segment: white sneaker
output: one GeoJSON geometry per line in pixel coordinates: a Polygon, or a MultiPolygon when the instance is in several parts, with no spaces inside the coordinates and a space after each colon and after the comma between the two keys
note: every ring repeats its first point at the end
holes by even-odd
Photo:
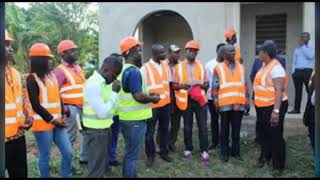
{"type": "Polygon", "coordinates": [[[188,150],[184,151],[183,159],[185,160],[189,160],[191,158],[192,152],[188,150]]]}
{"type": "Polygon", "coordinates": [[[208,165],[209,161],[209,154],[205,151],[201,154],[201,158],[200,159],[204,165],[208,165]]]}
{"type": "Polygon", "coordinates": [[[201,155],[203,159],[208,159],[209,158],[209,154],[205,151],[203,151],[203,153],[201,155]]]}

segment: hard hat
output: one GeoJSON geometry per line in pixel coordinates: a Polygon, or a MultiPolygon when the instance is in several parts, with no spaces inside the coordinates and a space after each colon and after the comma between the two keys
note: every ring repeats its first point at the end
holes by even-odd
{"type": "Polygon", "coordinates": [[[5,31],[5,41],[14,41],[13,37],[12,39],[8,31],[6,29],[5,31]]]}
{"type": "Polygon", "coordinates": [[[138,45],[142,45],[142,43],[137,40],[133,37],[132,36],[128,36],[121,40],[120,45],[120,51],[122,54],[132,48],[138,45]]]}
{"type": "Polygon", "coordinates": [[[63,52],[64,51],[71,49],[74,49],[78,47],[72,40],[64,40],[62,41],[61,41],[57,47],[57,50],[59,54],[63,52]]]}
{"type": "Polygon", "coordinates": [[[232,36],[236,34],[236,30],[232,28],[227,30],[226,30],[224,34],[225,39],[231,38],[232,36]]]}
{"type": "Polygon", "coordinates": [[[50,49],[47,44],[41,43],[36,43],[32,45],[29,51],[29,56],[31,57],[40,56],[53,57],[53,55],[51,53],[50,49]]]}
{"type": "Polygon", "coordinates": [[[199,43],[194,40],[190,40],[192,41],[187,42],[185,46],[185,50],[186,49],[190,48],[199,50],[200,49],[199,44],[199,43]]]}

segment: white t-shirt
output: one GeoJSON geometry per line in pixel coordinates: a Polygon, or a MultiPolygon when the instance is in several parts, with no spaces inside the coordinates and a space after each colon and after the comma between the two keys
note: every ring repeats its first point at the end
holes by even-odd
{"type": "Polygon", "coordinates": [[[213,72],[214,69],[217,64],[216,58],[215,58],[211,60],[206,64],[206,70],[209,80],[209,87],[207,91],[207,96],[209,100],[212,100],[211,95],[212,86],[213,72]]]}
{"type": "MultiPolygon", "coordinates": [[[[281,64],[277,64],[279,65],[275,65],[271,71],[270,73],[271,79],[269,79],[269,83],[272,84],[273,84],[272,78],[273,79],[281,77],[285,77],[286,75],[286,73],[284,69],[281,64]]],[[[265,68],[265,63],[263,63],[263,68],[265,68]]]]}
{"type": "Polygon", "coordinates": [[[286,75],[286,73],[284,69],[281,64],[277,64],[279,65],[274,66],[270,73],[272,79],[278,78],[281,77],[285,77],[286,75]]]}

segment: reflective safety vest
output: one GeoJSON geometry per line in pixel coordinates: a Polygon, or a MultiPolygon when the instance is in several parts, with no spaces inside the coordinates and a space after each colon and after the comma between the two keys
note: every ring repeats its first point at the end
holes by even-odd
{"type": "Polygon", "coordinates": [[[162,72],[160,75],[154,63],[155,62],[150,61],[143,65],[142,69],[144,69],[146,74],[146,83],[149,93],[155,93],[159,94],[161,99],[157,104],[151,103],[152,108],[157,108],[162,107],[170,103],[170,91],[168,79],[168,75],[169,69],[168,64],[165,63],[165,61],[160,61],[160,64],[162,72]]]}
{"type": "MultiPolygon", "coordinates": [[[[186,60],[184,60],[178,64],[175,68],[175,72],[177,72],[177,82],[180,84],[190,84],[191,80],[188,79],[188,61],[186,60]]],[[[175,90],[175,95],[176,103],[177,107],[181,110],[186,110],[188,103],[188,91],[184,89],[179,89],[181,90],[175,90]]],[[[193,82],[201,84],[205,83],[204,82],[204,72],[205,74],[204,68],[200,60],[195,60],[194,70],[193,75],[194,73],[193,82]]],[[[202,88],[201,93],[201,94],[207,102],[207,97],[205,92],[202,88]]]]}
{"type": "MultiPolygon", "coordinates": [[[[113,116],[113,112],[109,113],[107,117],[103,118],[102,119],[97,117],[96,113],[91,107],[88,103],[88,100],[84,93],[84,97],[83,118],[82,120],[85,127],[90,128],[97,129],[101,129],[110,128],[113,122],[112,118],[113,116]]],[[[93,75],[86,81],[85,86],[85,87],[93,85],[98,83],[101,88],[102,92],[102,97],[104,102],[108,102],[110,98],[110,94],[112,90],[112,84],[108,85],[105,82],[104,78],[96,71],[94,71],[93,75]]],[[[99,96],[101,95],[96,94],[99,96]]],[[[87,88],[83,89],[86,90],[86,89],[87,88]]]]}
{"type": "Polygon", "coordinates": [[[232,74],[226,63],[222,62],[218,63],[215,69],[218,75],[219,82],[218,101],[218,107],[235,104],[240,104],[245,105],[248,103],[245,94],[246,94],[245,79],[245,73],[244,66],[237,62],[235,62],[234,67],[234,71],[232,74]]]}
{"type": "MultiPolygon", "coordinates": [[[[259,107],[267,107],[273,105],[274,105],[275,101],[275,95],[276,97],[274,85],[270,74],[272,69],[277,65],[279,65],[282,67],[280,63],[277,60],[273,59],[269,64],[261,68],[260,69],[256,74],[253,86],[254,86],[254,101],[256,106],[259,107]]],[[[282,101],[286,100],[288,99],[287,95],[284,91],[282,97],[282,101]]],[[[288,84],[288,79],[286,74],[285,81],[285,88],[288,84]]]]}
{"type": "Polygon", "coordinates": [[[12,71],[11,70],[12,74],[11,74],[13,85],[13,90],[8,83],[6,78],[5,81],[5,138],[8,138],[13,136],[17,133],[19,126],[23,124],[23,115],[22,108],[23,110],[22,99],[22,90],[21,77],[18,71],[12,67],[10,67],[12,71]]]}
{"type": "MultiPolygon", "coordinates": [[[[55,119],[61,119],[61,106],[58,82],[54,74],[46,75],[45,78],[45,84],[34,72],[33,74],[34,78],[36,81],[39,88],[39,99],[40,105],[46,109],[54,118],[55,119]]],[[[33,124],[31,128],[32,131],[46,131],[51,130],[55,126],[50,123],[43,120],[41,116],[34,111],[32,111],[32,115],[34,119],[34,120],[33,124]]]]}
{"type": "Polygon", "coordinates": [[[80,76],[73,71],[68,67],[63,64],[60,64],[58,67],[63,73],[65,76],[66,77],[66,81],[62,86],[60,90],[61,98],[63,102],[63,103],[68,104],[79,105],[83,105],[83,85],[85,82],[85,78],[81,68],[79,65],[76,65],[77,71],[78,72],[80,73],[80,76]]]}
{"type": "MultiPolygon", "coordinates": [[[[119,111],[119,119],[125,121],[131,121],[144,120],[148,119],[152,117],[152,109],[150,103],[143,104],[138,102],[135,100],[130,92],[128,93],[124,92],[122,87],[119,94],[119,99],[118,103],[119,111]]],[[[122,80],[122,77],[123,73],[127,68],[132,67],[137,68],[138,71],[138,67],[135,66],[131,64],[124,64],[123,67],[121,74],[119,75],[119,79],[122,80]]],[[[142,89],[144,93],[148,93],[147,87],[145,83],[145,77],[141,77],[142,81],[142,89]]]]}

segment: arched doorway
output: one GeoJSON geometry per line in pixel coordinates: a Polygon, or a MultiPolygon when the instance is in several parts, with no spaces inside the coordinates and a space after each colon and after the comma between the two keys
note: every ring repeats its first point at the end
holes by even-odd
{"type": "MultiPolygon", "coordinates": [[[[141,20],[137,25],[134,32],[134,36],[144,43],[143,48],[143,58],[144,62],[149,60],[151,57],[151,48],[152,44],[158,43],[163,45],[167,49],[170,44],[176,44],[182,49],[187,41],[193,39],[192,31],[187,21],[179,14],[173,11],[167,10],[161,10],[163,11],[158,11],[151,13],[147,15],[143,18],[141,20]]],[[[185,51],[182,51],[182,57],[185,57],[185,51]]]]}

